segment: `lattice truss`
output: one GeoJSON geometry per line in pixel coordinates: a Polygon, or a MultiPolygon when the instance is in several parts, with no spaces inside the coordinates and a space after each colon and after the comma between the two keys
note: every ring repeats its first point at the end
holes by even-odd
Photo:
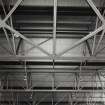
{"type": "Polygon", "coordinates": [[[57,0],[54,0],[53,17],[53,44],[52,55],[43,48],[39,46],[51,39],[49,39],[45,40],[39,44],[35,44],[32,40],[28,38],[15,29],[12,22],[12,15],[20,4],[25,1],[21,0],[17,0],[13,7],[11,8],[8,2],[8,8],[9,12],[7,14],[7,8],[5,8],[3,0],[0,0],[0,3],[2,7],[4,14],[5,15],[0,17],[0,27],[4,32],[10,51],[6,50],[11,56],[4,57],[0,57],[0,60],[7,60],[5,59],[14,60],[20,60],[20,66],[22,69],[22,71],[18,71],[18,73],[16,73],[11,69],[16,69],[18,64],[16,64],[14,68],[8,67],[8,68],[12,70],[3,72],[4,67],[6,69],[2,64],[0,70],[0,80],[1,78],[0,87],[1,85],[0,93],[1,91],[0,98],[0,99],[2,103],[5,99],[6,104],[14,104],[18,105],[22,104],[21,101],[25,102],[25,104],[30,104],[37,105],[48,102],[50,102],[46,104],[56,104],[54,105],[63,104],[75,104],[73,105],[79,104],[83,104],[84,101],[87,104],[104,104],[105,98],[104,90],[105,86],[105,74],[104,67],[100,68],[95,68],[95,71],[87,71],[86,65],[88,60],[92,60],[96,59],[97,54],[99,54],[105,47],[105,46],[100,49],[100,46],[102,42],[105,32],[105,21],[104,17],[105,13],[105,9],[102,13],[100,11],[95,5],[92,0],[86,0],[89,5],[93,10],[96,13],[97,17],[95,28],[95,30],[79,40],[68,48],[57,54],[56,51],[56,41],[57,19],[57,0]],[[27,61],[28,57],[24,55],[25,56],[20,56],[18,53],[18,46],[16,50],[15,39],[19,37],[21,42],[21,38],[22,39],[29,44],[33,46],[29,49],[27,51],[28,53],[31,49],[35,49],[35,48],[39,50],[47,56],[43,57],[30,57],[30,59],[47,59],[52,61],[51,70],[46,72],[40,71],[29,71],[29,66],[27,66],[27,61]],[[55,60],[66,60],[70,58],[66,57],[63,57],[64,54],[78,46],[89,39],[89,38],[93,38],[92,45],[92,49],[90,52],[90,56],[85,58],[86,48],[83,48],[83,53],[82,51],[83,58],[77,58],[81,61],[80,66],[76,67],[74,70],[78,69],[78,71],[56,71],[57,67],[55,65],[55,60]],[[40,84],[43,84],[43,86],[51,86],[51,88],[45,89],[41,89],[39,88],[40,84]],[[96,45],[96,40],[97,36],[95,36],[99,33],[101,33],[97,44],[96,45]],[[12,38],[11,40],[8,35],[8,30],[11,34],[12,38]],[[67,89],[63,89],[60,87],[65,87],[63,86],[70,87],[70,89],[66,88],[67,89]],[[16,87],[21,87],[21,89],[16,89],[16,87]]]}

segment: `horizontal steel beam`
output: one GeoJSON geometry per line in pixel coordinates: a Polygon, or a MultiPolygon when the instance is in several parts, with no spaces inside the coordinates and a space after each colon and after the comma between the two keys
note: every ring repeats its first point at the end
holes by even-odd
{"type": "MultiPolygon", "coordinates": [[[[53,21],[48,20],[50,21],[48,21],[44,20],[46,21],[42,20],[41,21],[37,20],[39,21],[33,20],[27,20],[29,21],[25,20],[15,20],[17,21],[13,23],[16,24],[14,23],[19,24],[53,24],[53,21]]],[[[91,25],[93,23],[90,21],[83,21],[79,20],[81,21],[77,20],[79,21],[75,20],[72,20],[68,21],[58,21],[57,24],[71,24],[76,25],[74,24],[78,25],[76,24],[85,25],[91,25]]]]}
{"type": "MultiPolygon", "coordinates": [[[[83,37],[90,32],[86,31],[63,31],[65,32],[61,31],[63,32],[57,32],[57,38],[78,38],[78,39],[83,37]],[[70,34],[71,33],[73,34],[70,34]]],[[[21,31],[22,34],[25,34],[23,35],[29,38],[52,38],[52,32],[36,31],[38,32],[34,31],[27,31],[29,32],[25,31],[21,31]]],[[[0,38],[4,38],[4,34],[1,33],[0,36],[0,38]]],[[[8,33],[8,34],[11,39],[11,34],[8,33]]],[[[96,35],[99,36],[101,35],[96,35]]]]}
{"type": "MultiPolygon", "coordinates": [[[[13,103],[15,101],[11,100],[7,101],[9,100],[1,100],[0,103],[2,105],[7,104],[5,105],[9,104],[8,105],[13,103]]],[[[82,104],[86,104],[88,102],[84,100],[83,101],[81,100],[82,101],[76,100],[78,101],[74,100],[76,101],[73,100],[73,104],[77,103],[82,104]]],[[[102,105],[102,103],[105,101],[101,100],[103,101],[99,101],[95,100],[97,101],[91,101],[91,103],[102,105]]],[[[45,101],[47,102],[41,102],[40,105],[48,105],[46,104],[50,105],[53,103],[51,102],[47,101],[49,102],[45,101]]],[[[26,105],[27,101],[26,99],[26,101],[20,100],[22,101],[18,100],[18,103],[24,105],[26,105]]],[[[64,102],[60,102],[61,105],[67,105],[68,104],[68,100],[67,103],[65,100],[64,102]]],[[[34,101],[29,101],[27,102],[31,105],[33,102],[34,101]]],[[[55,104],[58,102],[53,102],[55,104]]],[[[36,102],[38,102],[37,100],[36,102]]]]}
{"type": "MultiPolygon", "coordinates": [[[[62,62],[56,62],[55,60],[55,66],[64,66],[62,67],[71,66],[80,66],[81,64],[81,62],[73,61],[75,62],[71,61],[66,62],[68,61],[65,62],[60,61],[62,62]]],[[[32,65],[36,66],[34,65],[41,66],[52,66],[53,64],[53,62],[47,61],[48,62],[43,61],[45,62],[41,61],[27,61],[27,65],[32,65]]],[[[6,65],[24,65],[24,61],[19,62],[21,61],[0,61],[0,64],[1,66],[6,65]]],[[[95,62],[83,62],[82,65],[85,66],[105,66],[105,62],[99,62],[101,61],[97,62],[99,61],[95,62]]]]}
{"type": "MultiPolygon", "coordinates": [[[[88,5],[85,1],[85,0],[80,1],[82,0],[75,0],[71,1],[67,0],[63,1],[65,0],[60,0],[60,3],[59,1],[58,6],[63,7],[88,7],[88,5]]],[[[42,1],[38,0],[33,0],[29,1],[25,0],[21,5],[26,6],[30,6],[31,7],[36,6],[40,6],[44,7],[49,6],[47,7],[52,6],[53,6],[53,1],[51,0],[46,0],[46,3],[45,0],[40,0],[42,1]]],[[[96,4],[98,7],[102,7],[100,5],[100,0],[95,0],[97,1],[96,4]]],[[[10,4],[14,4],[15,1],[14,1],[10,4]]]]}
{"type": "MultiPolygon", "coordinates": [[[[68,30],[66,33],[65,31],[63,35],[63,32],[59,33],[58,31],[56,38],[57,37],[58,41],[59,39],[58,38],[66,38],[64,39],[68,38],[66,39],[71,38],[78,39],[82,38],[90,32],[86,31],[76,31],[78,32],[74,31],[76,32],[72,31],[69,31],[69,34],[68,32],[68,30]],[[73,34],[70,34],[71,33],[73,34]]],[[[26,36],[28,38],[52,38],[52,33],[50,32],[43,32],[45,31],[40,32],[36,31],[38,32],[32,31],[28,32],[30,31],[26,32],[24,31],[20,33],[24,34],[24,36],[26,36]]],[[[0,38],[5,38],[4,34],[1,33],[0,36],[0,38]]],[[[102,34],[97,34],[97,38],[99,38],[101,35],[102,34]]],[[[8,34],[11,39],[11,34],[8,33],[8,34]]],[[[105,36],[102,37],[105,38],[105,36]]]]}
{"type": "MultiPolygon", "coordinates": [[[[42,86],[33,86],[31,89],[33,90],[52,90],[52,87],[51,86],[47,86],[46,87],[44,86],[43,88],[42,86]]],[[[64,87],[64,86],[60,86],[56,90],[73,90],[73,91],[78,89],[78,87],[75,87],[75,86],[66,87],[66,86],[64,87]]],[[[82,88],[82,90],[89,90],[89,91],[92,90],[94,88],[94,90],[98,91],[97,90],[102,90],[103,88],[102,87],[99,87],[98,88],[94,86],[93,87],[90,87],[88,86],[89,87],[85,86],[80,88],[82,88]]],[[[13,85],[13,86],[8,86],[8,89],[13,89],[14,91],[16,88],[18,90],[26,89],[26,86],[24,86],[22,87],[22,86],[15,86],[13,85]]],[[[93,82],[94,83],[96,82],[99,83],[99,81],[91,81],[91,84],[93,82]]],[[[74,81],[69,81],[70,83],[74,83],[74,81]]],[[[6,89],[6,85],[4,85],[4,89],[6,89]]],[[[86,82],[86,83],[90,81],[83,81],[83,82],[86,82]]],[[[57,82],[56,80],[55,82],[57,82]]],[[[104,81],[102,81],[104,83],[104,81]]],[[[43,81],[42,81],[43,82],[43,81]]],[[[66,82],[66,81],[65,81],[66,82]]],[[[82,81],[81,81],[82,82],[82,81]]],[[[55,88],[56,88],[56,87],[55,88]]]]}
{"type": "MultiPolygon", "coordinates": [[[[32,61],[38,61],[39,60],[46,61],[53,60],[51,58],[44,56],[40,57],[42,56],[27,56],[21,55],[23,56],[18,55],[16,56],[0,56],[0,61],[20,61],[18,60],[25,61],[23,60],[32,61]]],[[[80,57],[82,56],[78,57],[71,57],[67,56],[69,57],[56,57],[55,60],[58,61],[75,61],[73,62],[78,61],[76,62],[85,61],[86,60],[95,62],[96,61],[104,62],[105,60],[105,56],[97,57],[92,56],[90,57],[80,57]]]]}
{"type": "MultiPolygon", "coordinates": [[[[39,30],[40,32],[40,30],[44,31],[42,30],[47,31],[52,31],[53,29],[53,27],[44,25],[45,26],[37,26],[37,27],[30,25],[32,26],[29,25],[27,26],[22,26],[21,28],[21,25],[18,29],[18,27],[15,27],[16,30],[23,31],[21,30],[25,31],[23,30],[30,31],[34,31],[32,30],[36,31],[39,30]]],[[[79,27],[71,27],[73,26],[69,27],[71,26],[67,27],[60,27],[58,26],[56,30],[59,31],[70,31],[68,30],[75,31],[90,31],[93,29],[89,30],[90,29],[86,26],[82,26],[84,25],[81,26],[81,24],[79,27]]]]}
{"type": "MultiPolygon", "coordinates": [[[[36,73],[74,73],[75,74],[75,73],[80,73],[80,71],[79,70],[73,70],[73,69],[72,70],[61,70],[59,69],[59,70],[57,70],[55,69],[55,70],[51,70],[50,68],[49,70],[44,70],[42,69],[42,70],[39,70],[39,69],[38,70],[34,70],[34,69],[33,70],[32,69],[30,70],[30,68],[28,68],[27,73],[35,73],[36,74],[36,73]]],[[[24,75],[25,71],[23,71],[24,68],[23,69],[20,69],[18,68],[18,71],[16,67],[16,71],[15,68],[8,69],[8,68],[5,69],[5,68],[0,68],[0,73],[10,73],[11,75],[12,73],[14,74],[15,73],[15,74],[18,74],[19,73],[21,74],[23,73],[24,75]]],[[[83,72],[81,72],[82,74],[86,74],[86,77],[88,75],[90,76],[90,72],[91,74],[96,73],[97,71],[92,69],[92,70],[83,70],[83,72]],[[87,73],[87,74],[86,73],[87,73]]],[[[102,72],[102,71],[98,71],[98,72],[102,72]]],[[[53,68],[52,68],[53,69],[53,68]]],[[[105,71],[104,72],[105,72],[105,71]]]]}
{"type": "MultiPolygon", "coordinates": [[[[42,93],[46,92],[50,92],[54,93],[52,92],[60,93],[58,92],[62,93],[60,92],[64,93],[73,92],[73,93],[77,92],[82,93],[89,93],[93,92],[93,88],[92,90],[61,90],[51,89],[53,90],[49,89],[44,90],[40,89],[41,90],[37,89],[38,90],[30,89],[0,89],[0,92],[3,93],[8,93],[13,92],[22,93],[26,92],[24,93],[38,92],[44,92],[42,93]]],[[[95,93],[105,93],[105,90],[94,90],[95,93]]]]}

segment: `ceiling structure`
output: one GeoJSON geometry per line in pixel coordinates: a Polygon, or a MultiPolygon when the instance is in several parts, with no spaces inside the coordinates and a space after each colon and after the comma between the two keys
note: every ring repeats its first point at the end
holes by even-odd
{"type": "Polygon", "coordinates": [[[0,0],[0,104],[3,105],[60,105],[58,104],[65,105],[69,104],[74,105],[80,105],[84,104],[91,105],[104,105],[105,103],[105,55],[105,18],[105,0],[0,0]]]}

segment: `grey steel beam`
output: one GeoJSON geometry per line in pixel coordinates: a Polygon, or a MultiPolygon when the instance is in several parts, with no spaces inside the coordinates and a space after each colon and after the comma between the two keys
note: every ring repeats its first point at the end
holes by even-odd
{"type": "Polygon", "coordinates": [[[11,43],[9,37],[5,28],[3,26],[3,30],[7,41],[9,46],[10,50],[13,51],[11,43]]]}
{"type": "MultiPolygon", "coordinates": [[[[96,49],[98,48],[103,36],[104,36],[102,32],[102,34],[99,41],[98,41],[97,48],[95,49],[95,44],[96,44],[96,36],[94,36],[94,42],[93,42],[92,55],[94,55],[96,49]]],[[[96,19],[96,25],[95,25],[95,30],[101,24],[101,21],[99,21],[98,15],[96,19]]],[[[104,19],[104,13],[105,11],[103,13],[102,17],[103,16],[104,19]]],[[[102,2],[103,4],[102,5],[104,5],[104,3],[102,2]]],[[[100,2],[101,3],[101,1],[100,2]]],[[[101,5],[101,4],[100,4],[101,5]]],[[[104,31],[104,30],[103,30],[104,31]]]]}
{"type": "Polygon", "coordinates": [[[1,25],[2,28],[2,25],[6,27],[4,28],[6,28],[13,32],[17,35],[19,35],[22,39],[26,40],[26,41],[40,50],[44,53],[48,55],[50,58],[51,56],[51,55],[43,49],[40,47],[36,45],[31,41],[25,37],[17,31],[12,28],[5,23],[5,22],[12,14],[21,2],[23,0],[18,0],[18,1],[9,13],[3,21],[1,20],[0,19],[1,25]]]}
{"type": "MultiPolygon", "coordinates": [[[[86,4],[85,0],[80,1],[82,0],[69,1],[67,0],[66,1],[62,0],[59,0],[62,2],[59,2],[58,6],[65,7],[89,7],[87,3],[86,4]]],[[[30,1],[24,0],[24,3],[21,5],[25,6],[29,5],[30,6],[38,6],[36,7],[40,6],[44,6],[44,7],[48,6],[52,7],[53,5],[53,0],[46,0],[46,3],[45,0],[40,0],[42,1],[37,0],[39,1],[33,0],[30,1]]],[[[102,7],[99,5],[100,1],[101,0],[95,0],[97,1],[96,4],[98,7],[102,7]]],[[[14,2],[14,0],[13,1],[12,5],[14,2]]]]}
{"type": "MultiPolygon", "coordinates": [[[[87,101],[83,100],[74,100],[73,103],[73,105],[76,105],[76,103],[81,104],[86,104],[87,101]]],[[[93,104],[96,105],[94,104],[103,105],[102,102],[105,102],[103,100],[101,101],[92,101],[91,104],[93,104]]],[[[3,105],[7,103],[13,103],[13,100],[8,101],[4,100],[2,100],[1,99],[0,104],[4,104],[3,105]]],[[[41,102],[42,105],[49,104],[47,105],[51,105],[51,102],[47,101],[45,102],[41,102]]],[[[22,105],[27,103],[27,99],[26,101],[22,101],[18,100],[18,103],[22,104],[22,105]]],[[[61,102],[60,101],[61,105],[67,105],[68,103],[69,102],[61,102]]],[[[35,105],[36,105],[36,103],[32,104],[32,101],[28,101],[30,102],[27,104],[32,105],[30,104],[35,105]]],[[[95,98],[97,97],[92,97],[97,99],[99,97],[95,98]]],[[[56,103],[55,101],[54,104],[56,103]]],[[[104,98],[105,98],[105,97],[104,96],[104,98]]],[[[36,100],[36,102],[37,102],[37,101],[36,100]]],[[[71,103],[69,103],[69,104],[70,104],[71,103]]]]}
{"type": "Polygon", "coordinates": [[[42,48],[36,45],[30,40],[26,37],[24,36],[20,33],[8,25],[6,24],[4,25],[5,27],[6,28],[14,33],[18,36],[25,40],[26,42],[34,46],[44,53],[45,54],[49,56],[51,59],[52,57],[52,55],[50,54],[42,48]]]}
{"type": "MultiPolygon", "coordinates": [[[[25,31],[30,30],[28,31],[33,30],[37,30],[35,31],[39,30],[40,32],[40,30],[45,31],[52,31],[53,29],[53,27],[49,26],[42,27],[44,26],[40,27],[42,26],[37,27],[29,26],[24,26],[20,28],[16,27],[17,30],[21,31],[22,30],[27,30],[25,31]]],[[[88,27],[82,27],[84,26],[80,27],[57,27],[57,31],[59,32],[60,31],[70,31],[68,30],[77,31],[89,31],[88,27]]]]}
{"type": "MultiPolygon", "coordinates": [[[[98,43],[96,47],[96,51],[97,51],[103,39],[105,32],[105,28],[102,32],[102,34],[100,36],[98,43]]],[[[104,9],[103,16],[104,18],[105,12],[105,11],[104,9]]]]}
{"type": "Polygon", "coordinates": [[[49,94],[46,95],[40,99],[40,101],[35,104],[38,105],[43,101],[49,96],[51,95],[49,94]]]}
{"type": "MultiPolygon", "coordinates": [[[[3,27],[2,28],[3,30],[7,41],[9,46],[10,50],[13,51],[11,43],[6,29],[3,27]]],[[[2,0],[0,0],[1,5],[3,9],[4,14],[6,17],[6,11],[2,0]]]]}
{"type": "Polygon", "coordinates": [[[20,46],[22,41],[22,39],[20,37],[16,50],[16,55],[18,55],[20,46]]]}
{"type": "MultiPolygon", "coordinates": [[[[91,33],[89,34],[85,37],[80,40],[74,44],[74,45],[67,49],[57,55],[59,57],[63,55],[63,54],[76,47],[82,43],[83,42],[95,35],[99,32],[104,29],[105,26],[103,25],[91,33]]],[[[104,24],[105,22],[105,21],[103,17],[100,13],[99,11],[95,6],[91,0],[87,0],[89,4],[93,9],[98,16],[102,21],[104,24]]]]}
{"type": "Polygon", "coordinates": [[[97,46],[96,47],[96,52],[99,47],[102,41],[103,37],[105,33],[105,28],[102,32],[102,33],[98,42],[97,46]]]}
{"type": "Polygon", "coordinates": [[[3,1],[1,0],[0,1],[0,3],[2,7],[3,11],[6,17],[6,13],[3,1]]]}
{"type": "MultiPolygon", "coordinates": [[[[11,49],[11,44],[8,37],[7,33],[4,27],[5,22],[9,19],[9,18],[19,5],[22,1],[23,0],[18,0],[14,6],[7,15],[6,14],[6,12],[3,4],[1,0],[1,2],[3,9],[3,10],[5,14],[6,15],[5,19],[3,20],[4,21],[0,20],[0,28],[3,27],[4,32],[6,36],[8,42],[10,46],[11,49]]],[[[14,41],[13,40],[13,42],[14,42],[14,41]]],[[[14,46],[14,43],[13,44],[14,46]]]]}
{"type": "MultiPolygon", "coordinates": [[[[38,103],[39,104],[41,102],[51,94],[48,94],[42,98],[38,103]]],[[[59,88],[61,84],[59,84],[55,89],[58,89],[59,88]]],[[[54,100],[53,99],[53,92],[52,95],[52,105],[54,100]]],[[[53,90],[54,88],[51,89],[53,90]]],[[[54,71],[54,70],[53,69],[53,71],[54,71]]]]}
{"type": "MultiPolygon", "coordinates": [[[[52,93],[53,92],[60,93],[58,92],[62,93],[60,92],[64,93],[73,92],[73,93],[77,92],[82,93],[90,93],[94,90],[62,90],[58,89],[60,90],[55,89],[51,90],[53,89],[44,89],[46,90],[42,89],[44,90],[40,89],[42,90],[38,89],[37,90],[33,89],[0,89],[0,93],[8,93],[13,92],[18,93],[22,93],[26,92],[24,93],[38,92],[44,92],[42,93],[48,92],[52,93]]],[[[98,93],[103,93],[103,90],[96,90],[93,92],[98,93]]],[[[105,91],[104,92],[105,94],[105,91]]]]}
{"type": "MultiPolygon", "coordinates": [[[[49,21],[40,20],[42,21],[36,20],[38,21],[32,20],[28,20],[30,21],[24,20],[18,20],[17,19],[16,24],[52,24],[54,22],[49,20],[49,21]]],[[[84,25],[91,25],[93,23],[90,21],[83,21],[79,20],[81,21],[77,20],[79,21],[75,20],[76,21],[72,20],[68,21],[67,19],[67,21],[63,21],[59,20],[58,22],[57,20],[57,24],[72,24],[70,25],[74,24],[73,25],[77,24],[84,25]]]]}
{"type": "Polygon", "coordinates": [[[53,17],[53,57],[55,60],[56,52],[56,28],[57,16],[57,0],[53,0],[54,2],[54,7],[53,14],[54,12],[53,17]]]}
{"type": "MultiPolygon", "coordinates": [[[[73,71],[74,70],[59,70],[59,69],[54,71],[50,69],[48,70],[42,70],[44,69],[40,70],[34,70],[30,69],[32,70],[27,70],[27,73],[32,73],[32,74],[36,73],[34,74],[39,73],[78,73],[81,71],[77,70],[73,71]]],[[[3,68],[5,70],[1,70],[0,68],[0,73],[4,73],[13,74],[11,73],[20,74],[24,74],[25,72],[24,73],[23,69],[16,70],[12,70],[3,68]]],[[[87,75],[90,75],[90,73],[95,73],[98,71],[94,70],[89,70],[81,72],[81,73],[83,74],[87,73],[87,75]]],[[[99,71],[97,72],[101,72],[103,71],[99,71]]],[[[15,68],[14,67],[14,69],[15,69],[15,68]]],[[[29,68],[28,67],[28,69],[29,69],[29,68]]]]}
{"type": "MultiPolygon", "coordinates": [[[[56,32],[57,26],[56,28],[57,22],[57,0],[53,0],[54,5],[53,10],[53,66],[52,64],[53,68],[53,71],[56,71],[55,70],[55,64],[56,50],[56,32]]],[[[52,75],[52,89],[56,88],[55,87],[55,73],[53,72],[52,75]]],[[[52,93],[52,105],[53,105],[54,99],[54,93],[52,93]]]]}
{"type": "Polygon", "coordinates": [[[68,94],[67,94],[63,96],[59,101],[54,104],[57,105],[62,102],[63,99],[64,101],[65,96],[66,98],[68,94]]]}
{"type": "Polygon", "coordinates": [[[71,105],[73,105],[73,102],[74,100],[71,92],[70,94],[69,92],[68,97],[68,103],[71,105]]]}
{"type": "MultiPolygon", "coordinates": [[[[23,53],[25,53],[25,54],[29,52],[35,48],[37,47],[35,46],[32,47],[24,51],[19,52],[22,54],[23,53]]],[[[36,45],[39,46],[45,43],[51,39],[52,38],[49,38],[45,40],[38,44],[36,45]]]]}
{"type": "MultiPolygon", "coordinates": [[[[92,55],[93,55],[95,51],[96,41],[97,33],[94,37],[93,41],[92,50],[92,55]]],[[[95,29],[99,28],[98,27],[99,18],[97,16],[96,20],[95,29]]]]}
{"type": "Polygon", "coordinates": [[[102,80],[99,72],[96,73],[96,74],[99,80],[101,86],[103,90],[104,93],[105,86],[104,88],[103,80],[102,80]]]}
{"type": "MultiPolygon", "coordinates": [[[[15,37],[14,35],[11,31],[12,37],[12,41],[13,47],[14,55],[16,55],[16,50],[15,37]]],[[[10,26],[13,28],[12,16],[10,16],[10,26]]]]}
{"type": "Polygon", "coordinates": [[[37,57],[33,56],[29,57],[30,56],[21,56],[15,55],[17,56],[0,56],[0,60],[3,61],[9,61],[7,60],[11,61],[10,60],[16,61],[14,60],[39,60],[37,59],[42,60],[52,60],[48,57],[44,57],[36,56],[37,57]]]}
{"type": "Polygon", "coordinates": [[[96,7],[92,1],[93,0],[87,0],[87,1],[91,7],[97,15],[100,20],[105,24],[105,20],[103,16],[102,16],[100,12],[96,7]]]}
{"type": "Polygon", "coordinates": [[[24,64],[24,70],[25,74],[24,78],[27,90],[28,89],[29,89],[28,77],[27,68],[27,63],[25,59],[24,64]]]}
{"type": "MultiPolygon", "coordinates": [[[[28,62],[28,60],[32,61],[35,60],[33,61],[42,60],[46,60],[44,61],[48,60],[52,60],[52,59],[48,57],[44,57],[43,55],[43,57],[37,56],[22,56],[18,55],[16,56],[0,56],[0,61],[14,61],[23,60],[27,60],[28,62]]],[[[105,61],[105,57],[104,56],[98,57],[90,56],[92,57],[71,57],[67,56],[69,57],[59,57],[57,58],[56,56],[55,60],[58,61],[75,61],[73,62],[78,61],[86,61],[84,60],[93,61],[103,61],[104,62],[105,61]]]]}
{"type": "MultiPolygon", "coordinates": [[[[57,38],[66,38],[64,39],[69,38],[75,38],[79,39],[83,37],[90,32],[83,31],[85,32],[79,31],[76,32],[72,31],[65,31],[64,33],[62,32],[61,31],[61,35],[59,31],[56,37],[57,38]],[[72,35],[69,33],[74,33],[72,35]]],[[[33,32],[26,32],[22,31],[24,32],[20,31],[19,32],[23,34],[25,35],[23,36],[26,36],[28,38],[54,38],[52,36],[52,32],[45,32],[43,31],[41,32],[42,31],[38,32],[40,31],[35,32],[31,31],[33,32]]],[[[3,38],[5,36],[2,34],[1,33],[0,38],[3,38]]],[[[8,33],[9,37],[11,37],[10,34],[9,35],[8,33]]],[[[99,36],[101,35],[96,35],[99,36]]]]}
{"type": "Polygon", "coordinates": [[[90,56],[92,55],[92,51],[89,43],[87,39],[86,43],[90,56]]]}
{"type": "Polygon", "coordinates": [[[71,46],[71,47],[66,49],[57,55],[57,57],[60,57],[61,56],[70,50],[78,46],[85,41],[90,38],[94,36],[99,32],[104,29],[105,26],[103,25],[97,29],[89,34],[78,41],[72,45],[71,46]]]}
{"type": "Polygon", "coordinates": [[[95,52],[94,56],[96,56],[97,55],[105,49],[105,46],[104,46],[100,49],[96,51],[98,52],[95,52]]]}
{"type": "Polygon", "coordinates": [[[18,0],[14,7],[12,9],[7,15],[5,19],[3,20],[4,21],[0,20],[1,24],[0,25],[2,28],[2,25],[6,27],[4,28],[6,28],[13,32],[17,35],[18,35],[23,39],[27,41],[29,43],[34,46],[36,46],[36,48],[37,48],[42,51],[42,52],[46,54],[50,57],[51,57],[51,55],[43,49],[40,47],[36,45],[31,41],[25,37],[17,31],[12,28],[5,23],[6,21],[12,14],[19,5],[20,4],[22,0],[18,0]]]}
{"type": "Polygon", "coordinates": [[[3,21],[0,21],[0,29],[5,22],[6,22],[16,9],[20,4],[22,1],[23,0],[18,0],[16,3],[7,15],[3,21]]]}
{"type": "Polygon", "coordinates": [[[11,55],[12,55],[11,51],[9,51],[6,47],[1,44],[0,43],[0,47],[10,54],[11,55]]]}

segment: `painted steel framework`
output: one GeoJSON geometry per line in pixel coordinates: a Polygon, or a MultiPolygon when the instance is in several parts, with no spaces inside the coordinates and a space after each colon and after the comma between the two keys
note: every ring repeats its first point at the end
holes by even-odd
{"type": "MultiPolygon", "coordinates": [[[[95,61],[102,64],[101,66],[104,66],[105,59],[100,57],[96,57],[96,56],[100,51],[104,49],[105,48],[98,49],[103,38],[105,32],[104,27],[105,29],[105,21],[104,17],[100,12],[92,1],[93,0],[87,0],[87,1],[89,5],[93,10],[96,14],[98,19],[102,22],[102,25],[98,27],[96,25],[96,29],[95,30],[79,40],[71,46],[63,51],[57,54],[56,51],[56,42],[57,38],[56,34],[57,26],[57,0],[52,0],[54,1],[53,4],[54,4],[53,9],[53,53],[51,54],[39,46],[46,42],[50,40],[52,38],[49,38],[46,40],[37,45],[35,43],[25,36],[18,31],[14,29],[12,22],[12,15],[15,11],[22,1],[23,0],[17,0],[17,1],[13,7],[9,12],[10,13],[6,14],[4,6],[2,0],[1,1],[2,6],[5,14],[5,18],[4,19],[0,19],[0,28],[2,28],[4,32],[8,43],[11,50],[12,55],[10,56],[0,57],[0,61],[6,61],[10,60],[14,62],[15,61],[22,60],[24,63],[24,67],[25,71],[22,72],[25,73],[26,87],[26,89],[0,89],[0,93],[21,93],[30,93],[32,98],[34,93],[39,92],[45,93],[49,93],[50,91],[52,98],[52,105],[54,104],[54,96],[55,93],[68,93],[62,97],[59,101],[55,103],[55,105],[57,105],[67,96],[69,96],[69,101],[71,105],[73,104],[72,94],[81,93],[86,93],[87,99],[87,104],[89,104],[92,102],[92,98],[87,94],[90,93],[100,93],[104,94],[104,88],[103,83],[101,80],[99,72],[94,75],[96,75],[98,76],[99,82],[101,85],[101,89],[85,89],[81,89],[79,85],[81,81],[80,80],[80,76],[82,72],[82,67],[83,67],[87,66],[88,62],[86,61],[95,61]],[[28,60],[50,60],[53,62],[52,65],[52,71],[33,71],[36,73],[40,72],[41,73],[52,73],[52,88],[50,89],[32,89],[29,85],[30,78],[28,76],[27,64],[28,60]],[[74,63],[78,61],[79,62],[79,66],[75,69],[79,69],[75,77],[76,79],[76,89],[68,89],[70,90],[64,89],[57,89],[59,88],[55,86],[55,73],[75,73],[74,71],[68,72],[56,71],[56,61],[62,60],[65,61],[74,62],[74,63]],[[94,39],[92,51],[91,50],[89,46],[88,44],[88,46],[90,53],[90,57],[84,57],[86,56],[80,57],[63,57],[63,55],[72,49],[79,46],[82,43],[86,41],[88,43],[87,41],[88,39],[93,37],[94,35],[94,39]],[[31,56],[33,57],[23,56],[19,56],[18,54],[18,50],[21,43],[22,39],[26,41],[28,43],[32,45],[32,48],[29,49],[28,52],[32,49],[34,49],[36,48],[45,54],[46,54],[46,57],[37,57],[31,56]],[[102,31],[102,33],[99,40],[95,50],[95,44],[96,34],[97,34],[102,31]],[[15,37],[17,37],[21,38],[18,45],[17,50],[15,47],[15,37]],[[12,34],[12,38],[13,43],[11,44],[7,31],[8,29],[12,34]],[[7,22],[10,18],[10,25],[8,25],[7,22]]],[[[39,105],[45,98],[49,96],[48,94],[38,102],[33,104],[39,105]]],[[[92,71],[94,72],[98,71],[96,70],[97,71],[92,71]]],[[[2,62],[1,65],[3,65],[2,62]]],[[[97,66],[97,65],[98,64],[94,65],[97,66]]],[[[0,72],[2,72],[1,70],[0,72]]],[[[15,104],[15,101],[14,102],[15,104]]]]}

